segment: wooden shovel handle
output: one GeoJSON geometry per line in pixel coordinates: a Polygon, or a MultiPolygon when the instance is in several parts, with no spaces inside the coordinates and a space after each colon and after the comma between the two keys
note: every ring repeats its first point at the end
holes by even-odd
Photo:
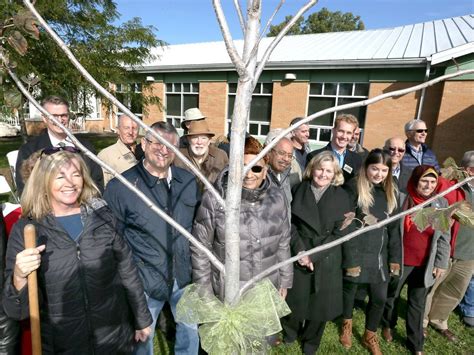
{"type": "MultiPolygon", "coordinates": [[[[28,275],[27,279],[28,285],[29,307],[30,319],[32,342],[32,349],[33,355],[42,355],[42,350],[41,337],[39,308],[38,291],[37,274],[36,270],[28,275]]],[[[29,224],[24,227],[24,236],[25,248],[36,248],[36,233],[34,225],[29,224]]]]}

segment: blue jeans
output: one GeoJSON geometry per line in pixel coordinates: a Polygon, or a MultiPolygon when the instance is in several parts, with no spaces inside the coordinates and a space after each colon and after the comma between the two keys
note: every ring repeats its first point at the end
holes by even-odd
{"type": "MultiPolygon", "coordinates": [[[[177,355],[193,355],[198,354],[199,346],[199,338],[196,324],[189,324],[177,322],[176,327],[176,338],[174,352],[177,355]]],[[[151,326],[152,332],[146,342],[140,342],[135,346],[134,355],[153,355],[153,341],[157,319],[160,313],[165,301],[157,300],[146,295],[148,307],[152,315],[153,321],[151,326]]],[[[176,318],[176,306],[183,293],[183,289],[180,290],[175,279],[171,296],[169,302],[173,316],[176,318]]]]}
{"type": "Polygon", "coordinates": [[[460,310],[464,317],[474,317],[474,276],[473,276],[470,281],[470,282],[463,299],[459,305],[460,310]]]}

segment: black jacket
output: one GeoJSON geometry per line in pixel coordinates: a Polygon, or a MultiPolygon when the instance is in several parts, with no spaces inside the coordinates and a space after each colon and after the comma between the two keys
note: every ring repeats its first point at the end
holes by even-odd
{"type": "MultiPolygon", "coordinates": [[[[362,159],[360,155],[347,149],[346,150],[346,155],[344,161],[344,165],[342,169],[343,170],[344,182],[345,185],[355,176],[360,169],[362,165],[362,159]]],[[[307,159],[306,166],[312,158],[318,154],[324,151],[332,151],[331,144],[329,142],[327,146],[317,150],[312,151],[307,155],[307,159]]]]}
{"type": "MultiPolygon", "coordinates": [[[[325,321],[333,319],[342,313],[343,281],[343,269],[356,266],[356,262],[348,257],[353,255],[346,252],[351,246],[353,241],[350,241],[311,256],[314,267],[314,273],[296,263],[294,265],[294,279],[293,286],[288,293],[287,302],[291,309],[294,316],[301,320],[306,319],[317,321],[325,321]]],[[[341,231],[340,228],[345,218],[344,214],[351,211],[349,197],[341,187],[329,186],[317,204],[310,187],[311,182],[306,180],[294,187],[292,206],[292,234],[291,243],[292,255],[336,240],[353,230],[352,225],[341,231]]]]}
{"type": "MultiPolygon", "coordinates": [[[[24,183],[20,172],[23,161],[29,158],[33,153],[46,148],[52,148],[52,144],[46,129],[41,132],[40,135],[32,138],[26,143],[21,146],[19,150],[15,169],[16,173],[15,181],[17,187],[18,195],[21,195],[24,187],[24,183]]],[[[94,182],[102,193],[104,189],[104,181],[102,168],[88,157],[84,155],[82,155],[89,169],[90,174],[94,182]]],[[[93,153],[96,154],[96,151],[90,142],[82,138],[76,137],[80,142],[82,144],[93,153]]]]}
{"type": "MultiPolygon", "coordinates": [[[[377,283],[389,281],[389,263],[396,263],[401,265],[402,257],[402,249],[400,231],[400,222],[397,220],[383,227],[369,231],[354,238],[354,246],[347,251],[358,261],[361,268],[361,273],[359,277],[352,277],[346,276],[347,281],[358,283],[377,283]]],[[[369,208],[369,213],[376,217],[378,222],[387,218],[387,201],[383,187],[375,185],[373,190],[374,200],[373,206],[369,208]]],[[[351,197],[357,218],[363,220],[365,215],[357,205],[357,194],[355,181],[349,185],[352,192],[351,197]]],[[[399,209],[395,209],[390,215],[391,216],[396,214],[399,209]]]]}
{"type": "Polygon", "coordinates": [[[135,265],[132,260],[131,252],[123,238],[115,232],[115,219],[103,200],[96,199],[92,205],[82,207],[83,230],[76,244],[50,214],[38,221],[21,218],[14,227],[7,247],[6,280],[4,295],[4,307],[7,314],[14,319],[24,319],[28,317],[28,295],[27,286],[17,292],[12,283],[12,277],[16,255],[24,249],[23,230],[27,223],[32,223],[36,226],[37,245],[46,244],[46,249],[42,254],[38,277],[43,354],[118,354],[131,352],[133,347],[134,330],[146,328],[153,322],[148,310],[143,288],[135,265]]]}

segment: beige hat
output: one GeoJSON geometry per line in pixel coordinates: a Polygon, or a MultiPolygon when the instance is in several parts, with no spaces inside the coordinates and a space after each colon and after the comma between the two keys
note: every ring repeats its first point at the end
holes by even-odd
{"type": "Polygon", "coordinates": [[[185,136],[200,135],[208,135],[212,137],[216,134],[210,131],[207,122],[204,120],[196,120],[191,122],[187,133],[185,136]]]}
{"type": "Polygon", "coordinates": [[[198,108],[189,108],[191,109],[187,109],[184,113],[185,118],[184,119],[181,123],[181,126],[184,130],[184,123],[187,122],[191,121],[202,120],[206,118],[206,116],[204,116],[198,108]]]}

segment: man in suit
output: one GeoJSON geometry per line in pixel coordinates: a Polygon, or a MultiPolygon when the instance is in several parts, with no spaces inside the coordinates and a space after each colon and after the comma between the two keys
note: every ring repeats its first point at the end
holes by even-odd
{"type": "MultiPolygon", "coordinates": [[[[23,161],[29,158],[33,153],[47,148],[60,147],[74,147],[74,145],[69,139],[63,130],[47,117],[42,116],[42,120],[46,125],[46,129],[42,131],[40,135],[33,138],[20,147],[16,164],[16,171],[20,172],[23,161]]],[[[58,96],[49,96],[42,100],[42,107],[51,114],[65,126],[68,126],[70,116],[69,109],[69,104],[65,99],[58,96]]],[[[101,192],[103,192],[104,183],[102,170],[100,166],[84,155],[83,157],[88,167],[93,180],[101,192]]],[[[24,182],[21,174],[17,173],[15,178],[18,192],[20,196],[24,187],[24,182]]],[[[95,150],[90,142],[84,139],[78,138],[84,146],[95,154],[95,150]]]]}
{"type": "Polygon", "coordinates": [[[405,154],[405,143],[402,137],[392,137],[385,142],[384,149],[386,151],[391,155],[392,163],[392,175],[394,178],[400,191],[406,193],[407,184],[411,174],[410,170],[403,166],[402,161],[405,154]]]}
{"type": "Polygon", "coordinates": [[[362,165],[362,158],[356,153],[348,149],[348,145],[352,138],[355,129],[359,126],[357,118],[350,114],[341,114],[336,117],[334,126],[332,130],[332,137],[331,141],[327,146],[309,153],[307,157],[307,164],[315,156],[321,152],[327,150],[331,151],[337,158],[339,162],[339,165],[343,171],[345,184],[354,177],[362,165]]]}

